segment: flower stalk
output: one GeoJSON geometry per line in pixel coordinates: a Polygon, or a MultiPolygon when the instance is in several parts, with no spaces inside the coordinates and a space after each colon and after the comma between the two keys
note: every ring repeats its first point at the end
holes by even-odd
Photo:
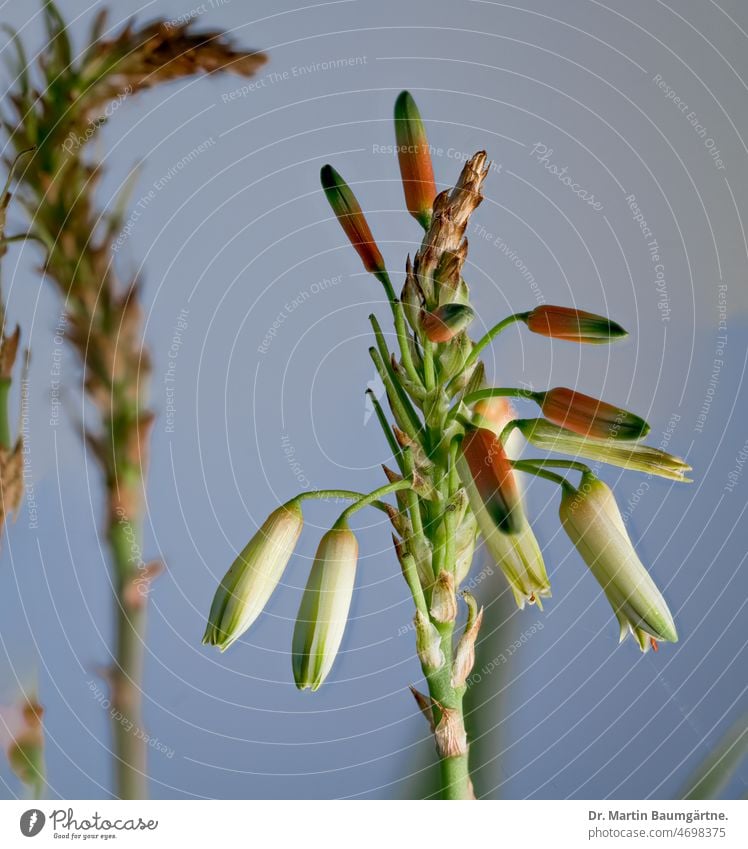
{"type": "Polygon", "coordinates": [[[18,152],[35,149],[16,177],[19,194],[32,222],[34,236],[47,249],[43,270],[63,301],[69,329],[65,339],[77,354],[84,370],[84,392],[98,413],[98,422],[83,436],[105,479],[105,525],[115,589],[113,662],[107,674],[112,696],[116,796],[128,799],[147,797],[146,735],[143,731],[142,692],[147,594],[159,566],[144,563],[140,555],[149,436],[154,417],[147,398],[151,359],[143,340],[143,313],[137,280],[120,281],[111,262],[123,220],[122,211],[101,212],[94,199],[103,168],[91,164],[83,154],[105,120],[109,105],[152,87],[194,75],[228,71],[249,77],[267,60],[263,54],[238,50],[222,34],[194,31],[190,25],[158,21],[140,28],[132,24],[105,38],[106,12],[97,15],[87,48],[76,60],[64,22],[54,3],[45,0],[42,11],[49,46],[37,68],[38,81],[32,81],[33,70],[24,65],[21,45],[16,35],[20,66],[16,70],[16,86],[2,117],[9,131],[11,148],[18,152]]]}

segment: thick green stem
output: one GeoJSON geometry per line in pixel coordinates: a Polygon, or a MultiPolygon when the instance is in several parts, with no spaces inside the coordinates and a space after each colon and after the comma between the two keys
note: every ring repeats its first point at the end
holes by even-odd
{"type": "MultiPolygon", "coordinates": [[[[466,739],[463,708],[464,687],[454,688],[451,683],[451,672],[453,656],[452,647],[454,631],[454,623],[438,626],[443,640],[441,644],[445,659],[445,665],[435,673],[428,674],[425,670],[430,696],[436,708],[434,720],[438,723],[444,721],[445,710],[451,713],[452,737],[466,739]]],[[[437,751],[440,763],[441,789],[442,798],[448,800],[464,800],[475,799],[469,772],[469,748],[465,742],[463,750],[456,754],[446,755],[441,749],[439,728],[437,724],[437,751]]]]}
{"type": "Polygon", "coordinates": [[[142,715],[142,680],[144,660],[146,616],[146,598],[138,595],[133,583],[138,577],[137,570],[142,563],[139,553],[139,528],[130,520],[124,517],[111,519],[108,533],[114,564],[115,579],[117,583],[117,596],[115,646],[115,664],[111,671],[112,708],[111,715],[113,726],[115,762],[115,793],[119,799],[147,799],[147,750],[142,715]]]}
{"type": "Polygon", "coordinates": [[[464,755],[440,759],[440,767],[442,794],[443,798],[449,800],[471,800],[475,798],[469,771],[469,760],[467,752],[464,755]]]}

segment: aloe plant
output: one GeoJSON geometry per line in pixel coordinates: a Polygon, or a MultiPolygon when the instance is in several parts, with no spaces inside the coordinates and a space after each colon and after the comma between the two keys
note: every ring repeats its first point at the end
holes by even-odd
{"type": "MultiPolygon", "coordinates": [[[[426,693],[410,688],[433,733],[441,767],[441,793],[446,799],[473,799],[463,701],[469,683],[483,614],[469,591],[460,588],[469,575],[476,543],[481,539],[507,580],[518,606],[541,605],[552,593],[541,550],[525,512],[516,474],[534,475],[562,488],[561,521],[611,603],[623,636],[630,631],[643,651],[678,638],[673,619],[662,596],[635,553],[610,491],[577,456],[683,481],[690,467],[684,461],[639,443],[649,429],[643,418],[564,387],[536,393],[519,387],[489,386],[480,354],[505,328],[522,324],[531,332],[573,344],[608,344],[626,337],[624,329],[607,317],[566,307],[546,305],[506,316],[476,341],[467,334],[474,314],[463,270],[468,248],[465,233],[471,215],[481,203],[483,185],[489,171],[485,152],[478,152],[465,163],[454,187],[437,193],[425,130],[415,100],[404,91],[395,104],[395,135],[407,210],[424,228],[423,240],[407,263],[400,298],[358,200],[341,175],[329,165],[322,168],[321,183],[337,219],[366,268],[382,284],[392,315],[397,352],[390,351],[377,317],[370,316],[375,341],[369,352],[385,387],[389,413],[371,396],[397,469],[384,468],[388,483],[366,495],[345,490],[308,491],[289,500],[283,509],[297,509],[306,499],[336,497],[352,500],[333,528],[345,534],[346,546],[331,545],[329,535],[324,536],[301,603],[292,650],[294,677],[300,689],[319,687],[332,668],[357,566],[348,523],[356,511],[370,505],[384,512],[391,521],[396,556],[415,607],[416,650],[424,673],[426,693]],[[513,457],[508,440],[519,432],[539,447],[571,455],[571,459],[513,457]],[[519,419],[506,399],[536,404],[549,419],[519,419]],[[491,406],[501,399],[500,423],[491,406]]],[[[287,549],[284,529],[266,524],[235,561],[217,593],[203,641],[223,648],[242,634],[249,620],[236,611],[258,609],[268,598],[268,583],[239,577],[272,573],[277,584],[283,570],[269,568],[266,550],[287,549]]]]}

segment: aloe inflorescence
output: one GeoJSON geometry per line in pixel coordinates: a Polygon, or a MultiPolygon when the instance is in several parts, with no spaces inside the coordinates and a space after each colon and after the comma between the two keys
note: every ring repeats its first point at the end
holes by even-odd
{"type": "MultiPolygon", "coordinates": [[[[517,476],[530,474],[561,487],[560,521],[612,606],[622,637],[631,632],[643,652],[661,641],[676,642],[677,632],[667,604],[636,554],[611,491],[579,457],[681,481],[691,468],[683,460],[640,443],[650,428],[642,418],[619,407],[563,387],[541,391],[488,385],[480,352],[507,327],[523,323],[532,333],[577,344],[607,344],[626,337],[625,329],[607,317],[569,307],[545,305],[504,318],[476,341],[467,334],[475,316],[463,270],[467,252],[466,227],[483,198],[482,189],[489,169],[485,151],[467,160],[454,187],[437,193],[425,130],[413,97],[403,91],[395,106],[396,141],[407,210],[425,229],[413,259],[407,258],[401,296],[397,297],[382,255],[353,191],[329,164],[322,169],[322,183],[331,208],[366,268],[383,286],[393,315],[397,352],[390,352],[376,316],[370,316],[376,342],[369,351],[386,390],[389,417],[372,394],[371,399],[398,469],[384,468],[388,483],[366,496],[339,490],[309,491],[289,501],[284,510],[309,498],[337,495],[353,501],[321,545],[303,596],[292,647],[294,676],[299,687],[317,689],[329,673],[341,639],[355,573],[356,549],[347,519],[367,504],[384,511],[391,521],[396,555],[415,605],[414,631],[428,695],[411,688],[434,734],[441,765],[443,795],[448,798],[473,798],[463,705],[483,613],[470,593],[462,590],[479,539],[500,568],[519,607],[542,604],[552,593],[541,550],[525,511],[517,476]],[[570,456],[514,459],[508,437],[519,434],[532,446],[570,456]],[[545,418],[518,418],[507,399],[533,403],[545,418]],[[467,608],[465,624],[456,635],[460,598],[467,608]],[[381,501],[390,493],[396,494],[396,506],[381,501]]],[[[268,596],[268,585],[251,576],[272,574],[276,584],[282,576],[263,552],[285,550],[286,529],[266,523],[235,562],[218,591],[203,641],[223,647],[237,639],[268,596]],[[226,592],[235,593],[230,605],[224,605],[226,592]],[[231,609],[230,622],[220,611],[231,609]],[[235,614],[246,607],[249,617],[235,614]]]]}
{"type": "MultiPolygon", "coordinates": [[[[150,354],[144,342],[144,316],[137,279],[120,279],[113,263],[125,221],[126,196],[110,210],[101,211],[95,195],[104,168],[88,157],[88,147],[121,102],[145,90],[194,75],[230,72],[249,77],[267,60],[262,52],[238,50],[229,38],[219,32],[195,30],[191,24],[159,20],[141,27],[132,22],[112,33],[105,9],[95,15],[86,47],[79,54],[73,48],[65,22],[52,0],[42,0],[42,16],[46,29],[46,47],[36,65],[30,67],[19,35],[5,27],[13,41],[15,83],[3,103],[2,124],[13,152],[33,151],[14,172],[18,198],[29,214],[33,236],[44,248],[43,272],[64,302],[66,339],[84,367],[84,390],[99,418],[83,435],[102,474],[105,488],[106,532],[112,563],[116,628],[113,665],[105,672],[111,691],[117,795],[124,798],[144,798],[147,792],[146,738],[141,714],[146,602],[150,583],[161,567],[158,563],[143,564],[139,555],[149,444],[154,415],[149,405],[150,354]]],[[[3,338],[0,366],[12,365],[13,342],[3,338]]]]}

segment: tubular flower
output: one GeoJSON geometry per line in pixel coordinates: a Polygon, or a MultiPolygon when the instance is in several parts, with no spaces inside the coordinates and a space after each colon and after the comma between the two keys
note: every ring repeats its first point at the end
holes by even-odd
{"type": "Polygon", "coordinates": [[[309,688],[314,691],[320,687],[330,671],[340,646],[348,619],[355,579],[358,551],[358,541],[348,526],[335,526],[323,536],[320,542],[301,602],[294,631],[292,646],[294,679],[298,688],[302,690],[309,688]]]}
{"type": "Polygon", "coordinates": [[[473,408],[476,423],[493,431],[496,436],[500,436],[507,424],[516,417],[516,411],[507,397],[493,397],[476,402],[473,408]]]}
{"type": "Polygon", "coordinates": [[[380,251],[374,239],[367,221],[353,192],[337,171],[328,164],[321,169],[320,179],[328,201],[343,230],[360,257],[366,270],[374,274],[385,272],[385,264],[380,251]]]}
{"type": "Polygon", "coordinates": [[[583,436],[541,419],[518,420],[518,428],[529,442],[538,448],[602,462],[624,468],[632,469],[682,482],[691,482],[685,475],[692,467],[681,459],[653,447],[617,441],[611,439],[601,440],[583,436]]]}
{"type": "Polygon", "coordinates": [[[630,631],[644,653],[652,646],[656,649],[656,641],[677,642],[678,638],[673,619],[665,601],[634,550],[612,492],[603,482],[591,474],[584,474],[579,491],[566,484],[563,491],[560,510],[561,521],[568,535],[604,591],[619,622],[621,641],[630,631]]]}
{"type": "Polygon", "coordinates": [[[493,560],[502,571],[509,584],[518,607],[522,610],[526,603],[536,603],[542,608],[541,599],[551,596],[550,585],[539,546],[520,505],[513,510],[519,529],[513,533],[507,533],[498,529],[475,485],[465,458],[458,459],[458,470],[466,488],[471,509],[477,521],[479,531],[493,560]]]}
{"type": "Polygon", "coordinates": [[[430,225],[433,202],[437,192],[434,177],[428,141],[417,105],[409,92],[403,91],[396,100],[394,113],[397,150],[407,209],[425,229],[430,225]]]}
{"type": "Polygon", "coordinates": [[[436,343],[443,343],[451,340],[471,323],[475,315],[473,309],[468,305],[456,303],[450,303],[438,307],[432,312],[421,311],[420,322],[422,330],[430,341],[436,343]]]}
{"type": "Polygon", "coordinates": [[[279,582],[291,556],[303,526],[302,509],[296,501],[275,509],[236,559],[222,580],[213,599],[203,643],[218,646],[223,652],[250,627],[267,603],[273,591],[279,582]]]}
{"type": "Polygon", "coordinates": [[[462,466],[461,477],[464,485],[473,484],[482,502],[485,511],[491,518],[495,526],[505,533],[515,533],[521,529],[522,508],[519,490],[511,465],[501,442],[491,430],[475,426],[467,431],[461,446],[461,452],[465,462],[462,466]]]}
{"type": "Polygon", "coordinates": [[[645,420],[627,411],[568,388],[555,388],[542,393],[536,393],[535,397],[545,417],[553,423],[581,435],[604,439],[627,440],[638,440],[646,436],[651,428],[645,420]]]}
{"type": "Polygon", "coordinates": [[[580,343],[599,344],[608,343],[629,335],[622,327],[608,318],[591,313],[571,308],[546,305],[541,305],[525,315],[524,320],[527,326],[532,332],[549,337],[580,343]]]}

